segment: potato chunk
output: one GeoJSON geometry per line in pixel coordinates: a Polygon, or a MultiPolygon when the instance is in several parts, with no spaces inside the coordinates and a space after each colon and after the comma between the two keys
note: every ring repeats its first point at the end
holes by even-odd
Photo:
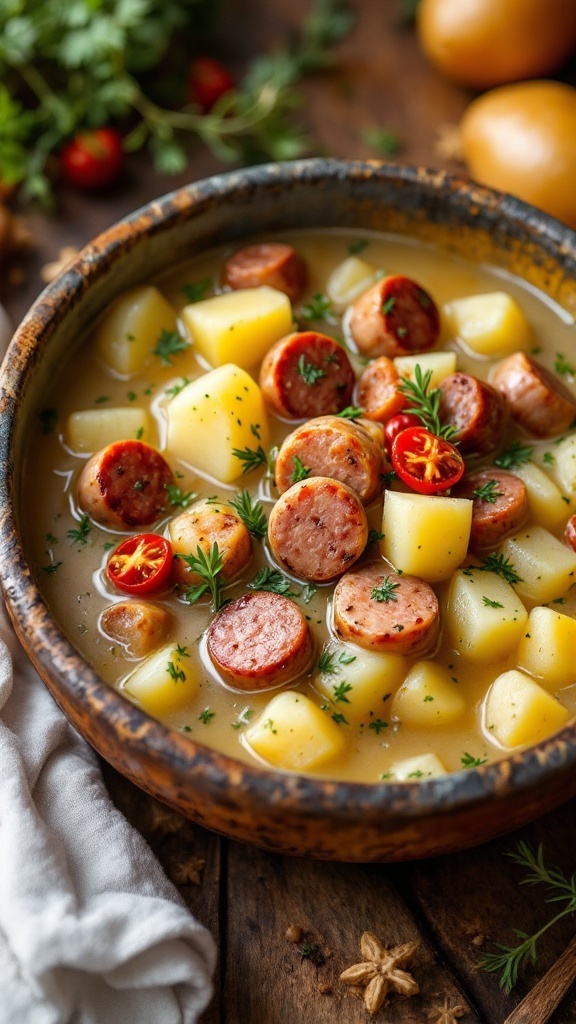
{"type": "Polygon", "coordinates": [[[293,319],[290,301],[284,293],[267,286],[224,293],[186,306],[182,312],[182,317],[198,352],[215,368],[231,362],[246,369],[256,366],[274,343],[292,330],[293,319]]]}
{"type": "Polygon", "coordinates": [[[413,665],[394,698],[391,714],[402,723],[417,728],[427,728],[447,725],[461,718],[466,709],[466,702],[457,685],[453,682],[447,669],[431,661],[421,661],[413,665]]]}
{"type": "Polygon", "coordinates": [[[489,689],[485,699],[484,718],[486,729],[503,747],[510,748],[528,744],[535,744],[551,735],[565,724],[569,717],[568,711],[546,690],[523,672],[515,669],[503,673],[496,678],[489,689]]]}
{"type": "Polygon", "coordinates": [[[130,698],[137,701],[147,713],[160,718],[185,707],[197,694],[199,687],[198,675],[193,669],[187,649],[174,644],[170,644],[163,647],[143,662],[125,681],[122,688],[130,698]]]}
{"type": "Polygon", "coordinates": [[[576,682],[576,619],[548,607],[536,606],[530,613],[524,634],[518,647],[518,665],[520,669],[539,677],[539,684],[551,692],[560,688],[576,682]]]}
{"type": "Polygon", "coordinates": [[[558,444],[554,446],[554,461],[553,474],[563,492],[568,496],[576,496],[576,433],[572,433],[561,440],[558,444]]]}
{"type": "Polygon", "coordinates": [[[447,774],[447,770],[440,758],[434,753],[427,753],[407,758],[395,763],[385,777],[397,782],[409,782],[422,781],[426,779],[447,774]]]}
{"type": "Polygon", "coordinates": [[[527,611],[514,588],[496,573],[475,569],[455,572],[449,587],[446,602],[445,623],[456,649],[464,656],[473,660],[490,662],[505,657],[513,651],[525,630],[528,617],[527,611]]]}
{"type": "Polygon", "coordinates": [[[533,526],[505,540],[499,548],[499,554],[510,560],[521,580],[514,584],[514,588],[523,599],[532,602],[543,604],[563,595],[574,581],[576,572],[576,553],[543,528],[538,526],[533,526]]]}
{"type": "Polygon", "coordinates": [[[112,407],[77,411],[69,415],[66,427],[66,442],[72,450],[79,453],[94,453],[116,441],[134,439],[150,443],[150,418],[148,412],[144,409],[133,407],[113,408],[112,407]]]}
{"type": "Polygon", "coordinates": [[[396,569],[431,582],[447,579],[465,558],[468,548],[472,517],[472,501],[466,499],[387,491],[385,495],[382,524],[383,539],[379,542],[381,553],[396,569]]]}
{"type": "Polygon", "coordinates": [[[268,423],[260,388],[247,372],[234,364],[227,364],[211,371],[185,386],[168,405],[167,451],[173,456],[224,483],[229,483],[242,475],[247,463],[234,452],[257,451],[261,447],[263,457],[269,441],[268,423]]]}
{"type": "Polygon", "coordinates": [[[287,690],[275,695],[265,707],[258,720],[245,732],[245,739],[254,752],[266,762],[280,768],[297,771],[315,768],[337,757],[344,751],[346,740],[341,727],[336,724],[328,714],[320,709],[310,698],[299,692],[287,690]]]}
{"type": "Polygon", "coordinates": [[[120,375],[128,376],[137,372],[154,359],[153,352],[163,331],[176,332],[178,328],[176,312],[155,286],[142,286],[126,292],[113,302],[98,325],[95,336],[95,348],[106,365],[120,375]]]}
{"type": "Polygon", "coordinates": [[[352,255],[347,258],[333,270],[327,282],[326,293],[335,307],[341,310],[351,303],[377,279],[378,271],[376,267],[364,260],[352,255]]]}
{"type": "Polygon", "coordinates": [[[530,514],[540,525],[551,530],[555,530],[566,520],[567,512],[567,505],[559,488],[547,473],[539,466],[533,462],[529,461],[514,467],[513,471],[525,484],[530,514]]]}
{"type": "Polygon", "coordinates": [[[406,671],[406,662],[403,657],[391,654],[382,654],[360,648],[353,644],[331,644],[323,653],[313,685],[323,697],[332,702],[337,710],[343,714],[348,722],[357,723],[385,719],[390,706],[390,698],[402,681],[406,671]]]}
{"type": "Polygon", "coordinates": [[[528,348],[532,341],[531,329],[522,311],[516,301],[507,293],[498,291],[490,293],[469,296],[454,300],[444,306],[443,311],[447,324],[464,347],[479,356],[498,357],[528,348]]]}
{"type": "Polygon", "coordinates": [[[437,387],[441,380],[455,372],[457,363],[455,351],[439,351],[407,356],[394,357],[393,362],[400,376],[411,380],[415,380],[415,367],[419,364],[423,377],[429,371],[431,372],[429,390],[437,387]]]}

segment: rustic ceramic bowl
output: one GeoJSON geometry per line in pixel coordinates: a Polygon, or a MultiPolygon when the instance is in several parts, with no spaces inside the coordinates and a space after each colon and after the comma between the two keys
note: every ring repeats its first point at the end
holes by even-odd
{"type": "Polygon", "coordinates": [[[101,755],[136,784],[191,819],[221,834],[274,851],[344,861],[380,861],[418,858],[468,847],[525,824],[576,794],[576,725],[569,726],[547,741],[499,762],[419,783],[375,785],[335,783],[248,766],[213,751],[156,722],[105,684],[68,641],[49,613],[29,567],[21,539],[22,454],[31,420],[42,404],[43,384],[100,312],[118,294],[206,247],[285,228],[342,226],[390,231],[436,242],[467,257],[496,264],[528,280],[576,315],[576,234],[523,203],[440,172],[381,164],[313,160],[240,171],[196,183],[148,205],[98,237],[38,299],[16,334],[3,367],[0,396],[0,558],[2,587],[17,631],[35,666],[65,714],[101,755]]]}

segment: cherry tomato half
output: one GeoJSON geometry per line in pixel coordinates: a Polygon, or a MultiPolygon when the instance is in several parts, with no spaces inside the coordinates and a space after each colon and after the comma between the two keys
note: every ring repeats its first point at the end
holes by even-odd
{"type": "Polygon", "coordinates": [[[173,560],[172,546],[168,540],[156,534],[146,533],[129,537],[118,545],[109,557],[106,569],[107,574],[112,583],[119,589],[130,594],[146,594],[164,589],[170,578],[173,560]]]}
{"type": "Polygon", "coordinates": [[[465,465],[463,457],[454,445],[429,431],[421,425],[408,428],[397,434],[392,443],[391,452],[392,466],[401,480],[418,493],[430,495],[445,491],[455,485],[463,476],[465,465]]]}
{"type": "Polygon", "coordinates": [[[91,191],[100,189],[116,180],[123,168],[124,156],[121,137],[113,127],[103,127],[98,129],[79,132],[64,146],[60,156],[60,161],[62,176],[66,182],[81,190],[91,191]]]}
{"type": "Polygon", "coordinates": [[[421,420],[416,415],[408,413],[400,413],[393,416],[385,423],[384,434],[386,448],[390,452],[392,443],[397,434],[410,427],[422,426],[421,420]]]}
{"type": "Polygon", "coordinates": [[[235,82],[233,77],[226,67],[214,58],[207,56],[195,58],[191,63],[188,72],[187,93],[188,101],[200,107],[203,113],[207,113],[215,104],[220,97],[235,88],[235,82]]]}

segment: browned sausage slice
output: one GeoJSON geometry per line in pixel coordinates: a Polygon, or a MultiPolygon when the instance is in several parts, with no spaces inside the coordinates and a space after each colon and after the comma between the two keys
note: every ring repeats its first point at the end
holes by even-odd
{"type": "Polygon", "coordinates": [[[332,478],[346,484],[356,492],[364,504],[368,503],[381,491],[381,476],[383,465],[383,453],[378,441],[357,423],[346,419],[331,416],[312,419],[303,424],[291,433],[280,446],[275,465],[275,483],[281,494],[306,473],[306,478],[318,476],[332,478]]]}
{"type": "Polygon", "coordinates": [[[101,631],[108,637],[126,647],[128,653],[136,658],[142,658],[162,645],[167,639],[173,623],[173,617],[169,610],[149,602],[133,600],[126,600],[107,606],[102,612],[99,622],[101,631]]]}
{"type": "Polygon", "coordinates": [[[285,293],[294,304],[301,297],[306,287],[308,275],[305,262],[292,246],[282,243],[275,242],[256,244],[242,248],[235,253],[225,262],[223,270],[223,282],[234,290],[267,285],[285,293]]]}
{"type": "Polygon", "coordinates": [[[357,405],[362,408],[364,416],[377,422],[383,423],[403,410],[407,404],[406,398],[399,392],[398,388],[401,378],[391,359],[386,356],[382,356],[372,361],[364,370],[357,381],[355,400],[357,405]]]}
{"type": "Polygon", "coordinates": [[[288,598],[274,593],[261,591],[240,597],[222,609],[214,619],[208,631],[208,653],[224,681],[235,689],[254,691],[281,685],[295,679],[309,668],[314,650],[313,640],[303,612],[288,598]]]}
{"type": "Polygon", "coordinates": [[[151,524],[161,516],[167,505],[167,488],[175,483],[171,468],[161,454],[150,445],[134,440],[114,442],[92,456],[85,465],[79,478],[77,495],[79,507],[100,525],[112,527],[136,527],[151,524]]]}
{"type": "Polygon", "coordinates": [[[513,418],[521,427],[534,436],[544,438],[556,436],[569,428],[576,418],[576,400],[568,389],[549,371],[530,356],[523,352],[516,352],[500,362],[493,373],[492,380],[493,385],[503,396],[508,404],[513,418]]]}
{"type": "Polygon", "coordinates": [[[566,524],[563,537],[564,542],[576,552],[576,515],[572,515],[568,520],[566,524]]]}
{"type": "Polygon", "coordinates": [[[468,498],[473,500],[470,544],[472,548],[483,549],[495,547],[507,536],[523,525],[528,517],[528,502],[525,484],[518,476],[495,468],[486,468],[468,475],[453,491],[454,497],[468,498]]]}
{"type": "Polygon", "coordinates": [[[311,331],[293,333],[278,341],[265,356],[260,370],[260,385],[266,405],[274,412],[289,419],[304,419],[320,415],[336,414],[350,404],[355,378],[354,371],[345,352],[339,344],[327,335],[311,331]]]}
{"type": "Polygon", "coordinates": [[[486,455],[496,450],[500,444],[509,419],[509,413],[506,403],[498,392],[494,388],[468,373],[458,372],[446,377],[438,383],[442,393],[439,408],[440,421],[444,424],[453,424],[457,432],[451,440],[457,442],[462,452],[486,455]]]}
{"type": "Polygon", "coordinates": [[[349,326],[352,337],[360,352],[373,357],[384,355],[391,357],[428,351],[436,344],[440,331],[440,315],[434,300],[419,284],[410,278],[400,275],[391,275],[378,281],[364,292],[355,302],[350,315],[349,326]]]}
{"type": "Polygon", "coordinates": [[[334,594],[334,626],[339,637],[367,649],[402,655],[422,655],[431,653],[436,646],[440,621],[438,600],[432,588],[425,582],[416,577],[397,574],[380,562],[349,570],[337,583],[334,594]]]}
{"type": "Polygon", "coordinates": [[[287,569],[299,578],[319,583],[325,583],[337,578],[362,554],[368,539],[368,522],[363,506],[358,496],[351,488],[336,480],[323,477],[314,477],[295,484],[282,494],[274,506],[270,515],[268,536],[271,549],[276,559],[287,569]]]}
{"type": "MultiPolygon", "coordinates": [[[[215,542],[218,547],[218,552],[222,559],[221,576],[228,581],[238,574],[249,562],[252,556],[252,540],[248,529],[234,510],[227,503],[204,499],[175,517],[169,524],[169,534],[174,553],[178,556],[196,555],[199,546],[207,556],[215,542]]],[[[174,561],[174,578],[180,585],[193,586],[202,580],[183,557],[176,557],[174,561]]]]}

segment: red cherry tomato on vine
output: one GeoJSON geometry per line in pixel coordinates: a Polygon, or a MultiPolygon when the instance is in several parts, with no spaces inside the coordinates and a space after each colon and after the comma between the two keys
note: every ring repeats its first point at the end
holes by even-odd
{"type": "Polygon", "coordinates": [[[116,180],[124,166],[124,156],[121,137],[113,127],[105,127],[97,129],[78,132],[63,148],[60,157],[61,174],[66,182],[81,190],[91,191],[100,189],[116,180]]]}
{"type": "Polygon", "coordinates": [[[148,594],[163,589],[169,582],[173,560],[173,551],[170,542],[159,535],[149,533],[132,536],[120,543],[110,555],[106,569],[109,579],[118,589],[131,594],[148,594]]]}
{"type": "Polygon", "coordinates": [[[392,443],[397,434],[410,427],[422,426],[421,420],[416,415],[408,413],[400,413],[391,417],[385,424],[384,430],[385,444],[388,451],[390,451],[392,443]]]}
{"type": "Polygon", "coordinates": [[[234,88],[236,83],[228,69],[216,59],[211,57],[199,57],[190,62],[188,74],[187,93],[188,101],[198,106],[205,114],[211,109],[220,97],[234,88]]]}
{"type": "Polygon", "coordinates": [[[431,495],[448,490],[460,480],[464,473],[465,466],[463,457],[455,446],[448,441],[432,433],[421,425],[408,428],[397,434],[392,443],[391,452],[391,461],[398,477],[416,492],[427,495],[431,495]]]}

